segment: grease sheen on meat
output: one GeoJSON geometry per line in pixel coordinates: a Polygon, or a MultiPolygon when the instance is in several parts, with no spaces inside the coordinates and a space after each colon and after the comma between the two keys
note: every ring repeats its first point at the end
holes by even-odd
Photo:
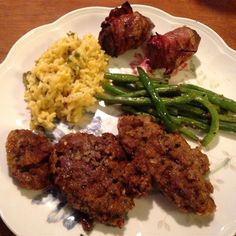
{"type": "Polygon", "coordinates": [[[210,195],[213,191],[213,187],[209,181],[205,179],[205,175],[209,168],[209,162],[207,156],[201,152],[198,148],[192,149],[184,139],[178,134],[167,133],[149,117],[141,116],[124,116],[119,119],[118,127],[120,140],[127,153],[131,155],[134,160],[146,160],[146,164],[150,173],[158,188],[169,200],[177,205],[181,209],[187,212],[201,215],[205,215],[213,213],[215,209],[215,204],[210,195]]]}
{"type": "Polygon", "coordinates": [[[134,206],[134,198],[144,197],[154,188],[158,188],[162,194],[181,209],[187,212],[202,215],[213,214],[216,205],[210,195],[213,190],[212,184],[204,177],[209,170],[209,162],[207,156],[201,152],[199,148],[192,149],[184,139],[178,133],[172,134],[168,133],[148,116],[124,116],[119,118],[118,125],[118,136],[106,132],[100,136],[84,133],[72,133],[64,136],[54,145],[44,136],[35,134],[28,130],[14,130],[9,133],[6,145],[8,165],[11,175],[19,182],[22,187],[37,189],[53,184],[59,189],[71,207],[82,213],[81,221],[86,230],[91,230],[93,220],[98,221],[104,224],[123,228],[126,215],[134,206]]]}
{"type": "Polygon", "coordinates": [[[106,20],[102,22],[101,27],[102,28],[99,34],[99,42],[103,50],[108,54],[115,57],[122,54],[130,49],[135,49],[142,45],[150,36],[152,30],[154,26],[150,19],[142,15],[136,11],[134,13],[129,3],[125,2],[120,8],[116,7],[115,9],[111,10],[109,16],[104,19],[106,20]]]}
{"type": "Polygon", "coordinates": [[[124,183],[122,180],[123,170],[127,163],[126,155],[119,143],[118,139],[114,135],[106,133],[99,137],[97,137],[91,134],[81,133],[65,135],[55,147],[55,152],[52,159],[54,165],[53,170],[55,177],[55,184],[59,186],[61,192],[65,195],[68,202],[72,207],[87,214],[96,220],[102,223],[115,226],[122,227],[124,223],[124,218],[128,211],[134,207],[133,198],[127,195],[124,183]]]}

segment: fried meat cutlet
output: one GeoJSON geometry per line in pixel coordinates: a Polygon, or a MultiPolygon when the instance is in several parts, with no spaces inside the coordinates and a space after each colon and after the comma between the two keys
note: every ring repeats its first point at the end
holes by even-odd
{"type": "Polygon", "coordinates": [[[196,214],[203,215],[211,214],[215,209],[215,204],[210,195],[213,191],[213,188],[211,184],[205,177],[206,172],[209,170],[209,162],[207,156],[200,151],[199,148],[192,149],[185,140],[178,134],[166,133],[163,128],[154,122],[150,116],[124,116],[119,118],[118,127],[120,141],[127,153],[131,155],[133,160],[140,161],[146,160],[147,169],[148,169],[159,190],[171,201],[184,211],[196,214]]]}
{"type": "Polygon", "coordinates": [[[7,161],[10,175],[18,182],[21,187],[28,189],[42,189],[50,184],[50,168],[49,159],[53,150],[53,146],[49,139],[45,136],[36,134],[29,130],[14,130],[9,133],[6,144],[7,157],[7,161]]]}
{"type": "Polygon", "coordinates": [[[114,135],[106,133],[101,136],[97,137],[91,134],[81,133],[65,135],[55,146],[55,151],[52,158],[53,166],[53,170],[55,178],[55,183],[60,189],[65,196],[69,204],[74,208],[91,216],[93,219],[105,224],[115,226],[122,227],[124,223],[124,218],[128,211],[134,207],[133,198],[127,195],[123,178],[124,168],[127,163],[126,155],[119,143],[118,139],[114,135]]]}
{"type": "Polygon", "coordinates": [[[134,207],[134,198],[145,196],[155,187],[172,202],[185,212],[201,215],[213,214],[216,205],[210,195],[213,191],[212,184],[204,177],[209,170],[209,161],[206,155],[201,152],[199,148],[191,148],[187,142],[177,133],[168,133],[148,116],[124,116],[119,118],[118,125],[118,136],[108,133],[98,136],[85,133],[73,133],[66,135],[54,145],[44,136],[36,134],[28,130],[14,130],[9,133],[6,144],[7,158],[10,175],[16,179],[22,187],[30,189],[39,189],[54,184],[64,196],[71,207],[84,214],[86,222],[90,222],[87,229],[91,230],[91,223],[95,220],[107,225],[123,227],[126,214],[134,207]]]}
{"type": "Polygon", "coordinates": [[[149,170],[147,165],[146,164],[146,160],[142,159],[129,159],[129,160],[125,166],[124,164],[122,176],[122,180],[124,183],[127,195],[131,196],[135,198],[140,198],[146,196],[152,189],[152,177],[149,170]]]}

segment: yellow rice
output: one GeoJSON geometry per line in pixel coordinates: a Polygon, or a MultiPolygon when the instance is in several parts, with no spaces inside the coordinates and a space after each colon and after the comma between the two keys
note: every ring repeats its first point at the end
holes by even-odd
{"type": "Polygon", "coordinates": [[[108,62],[108,58],[102,50],[97,40],[91,35],[87,35],[80,39],[76,33],[68,33],[67,36],[57,41],[41,55],[30,72],[25,73],[24,80],[26,88],[25,95],[25,99],[31,112],[31,128],[36,129],[42,127],[47,130],[52,130],[55,126],[55,118],[77,125],[78,125],[85,109],[95,104],[96,100],[94,94],[103,92],[101,84],[104,79],[104,75],[108,62]]]}

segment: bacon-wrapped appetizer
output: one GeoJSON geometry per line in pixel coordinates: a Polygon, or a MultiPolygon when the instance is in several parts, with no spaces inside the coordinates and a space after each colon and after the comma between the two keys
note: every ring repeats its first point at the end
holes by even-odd
{"type": "Polygon", "coordinates": [[[163,35],[157,34],[150,37],[146,44],[145,49],[145,56],[149,59],[151,68],[153,69],[162,68],[166,68],[165,74],[168,75],[172,73],[184,63],[188,60],[196,53],[201,39],[197,32],[189,27],[184,26],[178,28],[163,35]]]}
{"type": "Polygon", "coordinates": [[[154,24],[152,23],[150,19],[142,15],[138,12],[133,12],[132,8],[128,2],[126,2],[119,8],[117,7],[110,12],[109,16],[105,18],[101,25],[102,29],[99,34],[99,42],[103,50],[105,50],[108,55],[115,57],[122,54],[130,49],[134,49],[140,46],[150,37],[152,29],[154,28],[154,24]]]}

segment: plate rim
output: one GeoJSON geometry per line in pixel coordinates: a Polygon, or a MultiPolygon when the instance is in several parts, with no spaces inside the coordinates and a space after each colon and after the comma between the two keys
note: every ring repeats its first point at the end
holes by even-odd
{"type": "MultiPolygon", "coordinates": [[[[12,45],[4,59],[0,64],[0,70],[1,70],[9,63],[10,59],[14,53],[15,50],[29,37],[33,34],[37,34],[41,31],[54,26],[55,25],[59,24],[66,20],[67,18],[79,13],[88,11],[97,10],[104,10],[108,11],[114,7],[96,6],[88,6],[90,7],[85,7],[72,10],[61,16],[54,21],[51,22],[46,24],[41,25],[30,30],[17,39],[15,43],[12,45]]],[[[173,19],[178,22],[184,22],[188,21],[189,23],[193,23],[193,22],[203,29],[207,34],[211,33],[213,35],[210,35],[217,43],[222,45],[222,49],[230,56],[234,57],[235,60],[236,58],[236,50],[230,47],[218,33],[207,25],[197,20],[194,20],[190,18],[186,17],[181,17],[173,15],[159,8],[150,5],[138,4],[132,4],[130,5],[134,8],[141,9],[139,10],[145,9],[153,11],[163,15],[168,18],[173,20],[173,19]]]]}
{"type": "MultiPolygon", "coordinates": [[[[42,31],[50,29],[52,27],[59,25],[75,14],[77,15],[78,13],[96,10],[97,12],[98,10],[107,11],[113,8],[112,7],[92,6],[91,7],[87,7],[76,9],[65,14],[60,17],[54,21],[50,23],[42,25],[30,30],[19,38],[13,45],[10,49],[5,58],[0,65],[0,73],[4,73],[4,70],[8,70],[8,63],[11,63],[11,58],[14,54],[15,50],[30,37],[34,34],[40,33],[42,31]]],[[[217,40],[217,44],[222,46],[222,50],[228,55],[233,57],[236,61],[236,50],[230,48],[220,36],[212,29],[206,25],[198,21],[189,18],[174,16],[158,8],[149,5],[135,4],[131,5],[136,9],[143,9],[150,10],[154,12],[157,12],[166,18],[179,22],[185,21],[194,23],[198,25],[209,35],[210,32],[210,37],[215,36],[214,40],[217,40]]],[[[7,226],[11,231],[17,235],[17,233],[13,227],[6,221],[3,213],[0,207],[0,216],[2,220],[7,226]]]]}

